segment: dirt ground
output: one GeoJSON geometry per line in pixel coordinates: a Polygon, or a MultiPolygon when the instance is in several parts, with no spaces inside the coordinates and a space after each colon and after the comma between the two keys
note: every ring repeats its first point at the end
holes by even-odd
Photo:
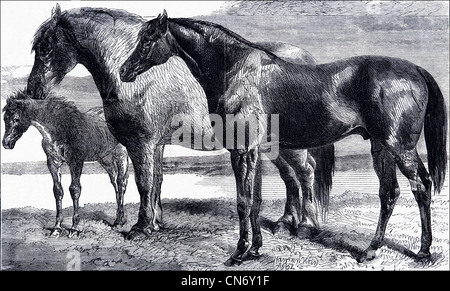
{"type": "MultiPolygon", "coordinates": [[[[164,228],[146,239],[129,241],[123,238],[137,218],[138,204],[130,203],[125,206],[128,223],[119,229],[112,229],[103,220],[113,222],[115,213],[115,203],[88,204],[81,208],[81,234],[76,238],[68,238],[66,233],[59,238],[48,237],[54,222],[55,212],[30,207],[2,210],[2,270],[64,270],[75,268],[82,270],[230,270],[223,264],[235,248],[238,236],[238,225],[235,200],[227,198],[197,200],[187,199],[163,199],[164,228]]],[[[378,219],[379,203],[377,195],[358,193],[348,191],[340,195],[331,197],[328,221],[321,226],[321,230],[307,236],[295,236],[285,232],[273,234],[271,229],[283,210],[284,200],[264,200],[261,211],[261,223],[263,227],[263,238],[262,257],[258,260],[245,262],[238,266],[231,267],[231,270],[296,270],[302,269],[353,270],[449,269],[449,248],[448,193],[433,196],[432,213],[433,244],[431,250],[432,258],[424,262],[416,260],[415,255],[420,246],[420,222],[417,205],[412,195],[401,195],[388,225],[385,242],[374,261],[359,263],[354,258],[370,244],[378,219]]],[[[65,208],[64,213],[65,219],[63,225],[68,228],[71,222],[71,208],[65,208]]]]}

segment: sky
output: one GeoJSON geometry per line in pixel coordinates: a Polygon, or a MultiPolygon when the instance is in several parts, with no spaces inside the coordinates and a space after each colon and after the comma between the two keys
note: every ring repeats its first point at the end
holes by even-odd
{"type": "MultiPolygon", "coordinates": [[[[1,66],[15,66],[32,65],[35,57],[31,53],[31,43],[33,35],[41,23],[50,18],[52,9],[58,1],[0,1],[1,5],[1,66]]],[[[207,15],[223,6],[225,1],[59,1],[62,10],[66,10],[79,7],[97,7],[123,9],[131,13],[135,13],[145,18],[153,18],[166,9],[170,17],[192,17],[200,15],[207,15]]]]}

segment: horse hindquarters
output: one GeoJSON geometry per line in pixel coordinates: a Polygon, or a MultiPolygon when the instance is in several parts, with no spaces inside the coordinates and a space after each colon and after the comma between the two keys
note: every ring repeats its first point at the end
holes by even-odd
{"type": "MultiPolygon", "coordinates": [[[[421,237],[421,247],[418,253],[418,259],[430,257],[430,247],[432,242],[431,219],[431,189],[434,181],[435,192],[440,192],[445,177],[446,159],[446,138],[447,120],[444,100],[440,90],[433,78],[423,69],[414,66],[417,71],[411,70],[409,75],[417,77],[408,80],[403,90],[393,91],[383,87],[385,94],[384,103],[394,105],[387,109],[386,115],[393,119],[386,119],[389,126],[385,126],[384,138],[374,137],[390,154],[402,173],[409,181],[413,193],[419,208],[422,232],[421,237]],[[416,145],[423,126],[427,148],[429,165],[431,173],[431,178],[428,172],[417,152],[416,145]]],[[[380,198],[382,198],[382,210],[376,236],[372,242],[371,247],[375,249],[381,244],[386,224],[392,210],[385,211],[388,215],[383,220],[383,211],[386,207],[382,197],[382,185],[389,177],[380,178],[380,198]]],[[[393,208],[397,194],[390,208],[393,208]]],[[[398,84],[402,84],[399,80],[398,84]]],[[[383,169],[387,168],[383,165],[383,169]]]]}

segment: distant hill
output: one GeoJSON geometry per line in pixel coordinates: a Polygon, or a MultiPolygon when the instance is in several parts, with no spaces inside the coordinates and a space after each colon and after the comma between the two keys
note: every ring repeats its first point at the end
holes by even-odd
{"type": "MultiPolygon", "coordinates": [[[[54,89],[55,93],[72,101],[78,106],[82,112],[96,106],[102,106],[101,98],[96,87],[92,77],[89,74],[88,76],[82,77],[66,76],[59,86],[54,89]]],[[[4,99],[8,97],[12,92],[22,89],[26,87],[28,75],[19,77],[14,77],[10,74],[4,73],[10,71],[11,67],[2,68],[2,75],[1,98],[4,99]]]]}

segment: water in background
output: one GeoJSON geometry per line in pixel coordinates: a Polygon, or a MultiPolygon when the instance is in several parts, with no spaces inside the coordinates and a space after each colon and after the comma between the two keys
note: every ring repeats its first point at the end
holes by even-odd
{"type": "MultiPolygon", "coordinates": [[[[222,175],[208,176],[192,174],[165,174],[162,186],[162,198],[176,199],[177,198],[208,199],[221,197],[236,198],[235,178],[231,175],[222,175]]],[[[3,209],[22,207],[26,205],[38,208],[55,210],[55,202],[52,190],[52,180],[49,174],[43,175],[2,175],[2,190],[1,205],[3,209]]],[[[331,196],[340,195],[349,190],[351,191],[378,195],[378,180],[376,174],[372,171],[339,171],[334,174],[331,196]]],[[[115,193],[106,174],[81,175],[82,193],[80,199],[80,206],[89,203],[96,203],[115,202],[115,193]]],[[[278,175],[263,175],[262,199],[285,199],[285,187],[278,175]]],[[[138,203],[140,198],[134,180],[134,176],[130,174],[128,186],[125,196],[125,203],[138,203]]],[[[62,182],[65,193],[63,201],[63,207],[73,206],[68,189],[70,182],[70,175],[62,175],[62,182]]],[[[402,195],[412,195],[408,180],[399,172],[398,179],[402,195]]],[[[448,178],[442,191],[442,195],[448,195],[448,178]]]]}

